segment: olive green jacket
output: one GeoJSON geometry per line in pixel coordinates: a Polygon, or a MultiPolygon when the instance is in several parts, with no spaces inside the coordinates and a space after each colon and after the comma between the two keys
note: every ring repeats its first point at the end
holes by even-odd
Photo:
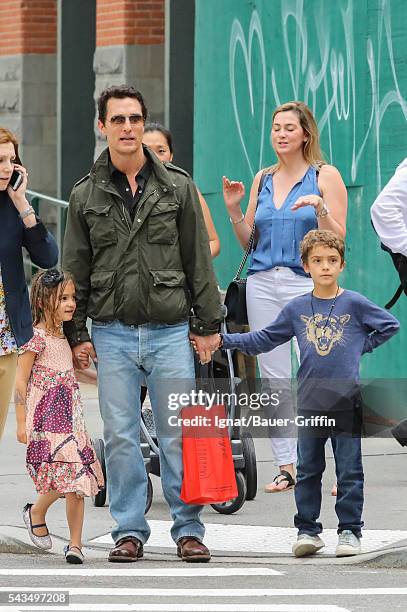
{"type": "Polygon", "coordinates": [[[86,324],[87,317],[101,321],[119,320],[128,325],[139,325],[147,322],[174,323],[187,320],[192,306],[195,315],[190,321],[190,330],[199,335],[209,335],[218,331],[220,319],[220,299],[211,259],[208,236],[196,190],[190,176],[183,170],[169,163],[163,164],[144,146],[145,155],[152,160],[152,171],[138,206],[133,222],[109,174],[107,149],[103,151],[90,173],[75,185],[70,197],[63,253],[63,269],[72,273],[76,284],[77,308],[72,325],[66,331],[71,345],[89,340],[86,324]]]}

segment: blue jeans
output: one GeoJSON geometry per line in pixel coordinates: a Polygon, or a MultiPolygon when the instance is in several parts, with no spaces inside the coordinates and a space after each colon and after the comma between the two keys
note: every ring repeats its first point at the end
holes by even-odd
{"type": "Polygon", "coordinates": [[[338,489],[335,508],[338,519],[338,533],[344,530],[351,530],[357,537],[361,537],[363,501],[363,488],[364,478],[361,451],[361,437],[353,437],[348,433],[331,431],[330,428],[321,428],[317,437],[316,431],[312,434],[299,428],[298,448],[297,481],[295,489],[295,498],[297,509],[297,513],[294,518],[294,522],[299,534],[319,535],[322,531],[322,523],[317,521],[319,517],[321,508],[321,488],[322,476],[325,469],[325,442],[331,437],[334,456],[338,489]]]}
{"type": "Polygon", "coordinates": [[[170,508],[173,524],[170,534],[176,543],[183,536],[192,536],[202,541],[205,531],[200,515],[203,506],[188,505],[181,501],[180,494],[183,475],[181,431],[179,427],[168,428],[168,417],[175,413],[168,410],[168,387],[174,392],[174,380],[178,381],[177,392],[188,391],[195,380],[193,354],[188,340],[188,326],[187,322],[171,325],[150,323],[137,326],[127,326],[118,321],[108,323],[92,322],[92,338],[98,360],[98,383],[100,408],[104,426],[105,453],[111,515],[117,524],[112,531],[114,541],[126,536],[134,536],[145,544],[150,534],[150,529],[144,515],[147,492],[147,478],[140,446],[140,385],[147,383],[159,442],[161,479],[164,495],[170,508]]]}

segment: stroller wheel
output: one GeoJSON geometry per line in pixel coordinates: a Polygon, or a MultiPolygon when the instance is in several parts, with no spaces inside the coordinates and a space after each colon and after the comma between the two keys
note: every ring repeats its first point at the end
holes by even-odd
{"type": "Polygon", "coordinates": [[[245,432],[242,436],[241,440],[242,444],[242,451],[245,463],[245,466],[243,472],[246,479],[247,489],[246,500],[252,500],[256,497],[257,491],[257,470],[255,446],[252,436],[249,432],[245,432]]]}
{"type": "Polygon", "coordinates": [[[106,465],[105,461],[104,444],[104,440],[97,438],[93,440],[93,444],[95,452],[101,466],[105,482],[105,487],[98,492],[96,496],[92,496],[94,506],[98,507],[102,507],[105,505],[107,493],[106,465]]]}
{"type": "Polygon", "coordinates": [[[153,487],[151,479],[149,474],[148,473],[147,490],[147,499],[146,503],[145,514],[147,514],[151,506],[153,498],[153,487]]]}
{"type": "Polygon", "coordinates": [[[232,514],[239,510],[243,505],[246,499],[247,488],[246,481],[244,474],[239,470],[235,471],[236,477],[236,481],[238,492],[237,497],[233,499],[226,502],[211,504],[212,508],[216,511],[221,514],[232,514]]]}

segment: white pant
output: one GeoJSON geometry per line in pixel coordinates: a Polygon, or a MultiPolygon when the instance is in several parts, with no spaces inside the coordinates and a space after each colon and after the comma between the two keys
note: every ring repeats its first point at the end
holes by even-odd
{"type": "MultiPolygon", "coordinates": [[[[294,273],[291,268],[283,267],[277,267],[270,270],[253,274],[248,276],[246,292],[248,317],[251,332],[262,329],[274,321],[283,308],[294,298],[309,292],[313,289],[312,279],[294,273]]],[[[292,375],[291,354],[291,343],[287,342],[272,351],[258,356],[258,360],[261,377],[265,379],[281,378],[290,379],[292,375]]],[[[271,444],[276,464],[280,465],[296,463],[296,438],[289,438],[270,437],[271,444]]],[[[295,339],[295,346],[298,356],[298,346],[295,339]]]]}

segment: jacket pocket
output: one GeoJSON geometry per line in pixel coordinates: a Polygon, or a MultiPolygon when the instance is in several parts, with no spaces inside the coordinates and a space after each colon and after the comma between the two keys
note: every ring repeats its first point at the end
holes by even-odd
{"type": "Polygon", "coordinates": [[[178,232],[176,222],[179,204],[172,202],[157,202],[157,203],[150,213],[148,220],[148,224],[147,239],[149,243],[164,244],[174,244],[176,240],[178,232]]]}
{"type": "Polygon", "coordinates": [[[114,302],[115,292],[115,287],[116,271],[106,270],[96,270],[91,275],[90,281],[91,287],[88,308],[89,315],[92,319],[101,320],[110,320],[114,318],[115,310],[114,302]]]}
{"type": "Polygon", "coordinates": [[[90,240],[94,251],[97,251],[100,247],[104,247],[110,245],[117,244],[117,235],[113,215],[113,204],[111,203],[98,207],[91,205],[84,209],[84,214],[89,228],[90,240]]]}
{"type": "Polygon", "coordinates": [[[189,310],[184,272],[180,270],[150,270],[150,287],[148,301],[148,318],[152,321],[168,323],[175,322],[186,318],[189,310]]]}

